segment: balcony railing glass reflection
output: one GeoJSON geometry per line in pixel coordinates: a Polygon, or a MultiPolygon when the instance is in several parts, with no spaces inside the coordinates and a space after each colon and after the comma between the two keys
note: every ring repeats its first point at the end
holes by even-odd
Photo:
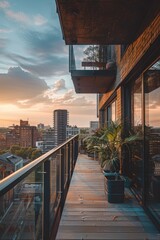
{"type": "Polygon", "coordinates": [[[107,66],[107,64],[115,64],[115,58],[116,60],[115,53],[115,49],[113,45],[82,45],[84,46],[78,45],[74,45],[76,46],[70,45],[69,48],[69,70],[85,70],[83,69],[90,70],[105,70],[107,66]]]}
{"type": "Polygon", "coordinates": [[[58,147],[50,151],[26,166],[4,179],[0,183],[0,240],[15,239],[26,240],[35,239],[39,240],[42,239],[49,239],[52,234],[53,238],[56,234],[56,230],[63,206],[69,184],[78,153],[78,136],[75,136],[58,147]]]}

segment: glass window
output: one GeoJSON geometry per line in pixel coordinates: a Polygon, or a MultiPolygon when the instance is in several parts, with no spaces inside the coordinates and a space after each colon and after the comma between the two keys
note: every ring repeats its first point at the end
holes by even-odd
{"type": "MultiPolygon", "coordinates": [[[[136,190],[136,191],[140,198],[142,197],[143,177],[143,143],[140,139],[133,144],[132,145],[132,154],[130,168],[130,172],[133,182],[133,186],[136,190]]],[[[132,129],[134,132],[134,133],[138,132],[142,132],[142,80],[143,79],[139,78],[135,81],[134,80],[131,90],[131,115],[132,129]]]]}
{"type": "Polygon", "coordinates": [[[145,72],[144,77],[145,100],[145,140],[146,150],[147,172],[147,176],[146,180],[148,184],[147,189],[147,204],[157,217],[160,218],[160,162],[160,59],[150,68],[145,72]]]}
{"type": "Polygon", "coordinates": [[[112,121],[116,121],[116,101],[114,101],[111,105],[111,119],[112,121]]]}
{"type": "Polygon", "coordinates": [[[114,100],[111,104],[107,106],[106,113],[106,122],[107,120],[106,124],[108,124],[112,121],[116,121],[116,100],[114,100]]]}

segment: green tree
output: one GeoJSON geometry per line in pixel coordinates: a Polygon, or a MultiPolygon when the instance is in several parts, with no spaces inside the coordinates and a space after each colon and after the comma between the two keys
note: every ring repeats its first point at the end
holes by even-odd
{"type": "Polygon", "coordinates": [[[34,150],[35,152],[36,148],[29,147],[28,149],[27,147],[27,156],[30,160],[32,158],[32,154],[34,150]]]}
{"type": "Polygon", "coordinates": [[[27,149],[29,148],[20,148],[20,149],[15,151],[15,155],[19,156],[25,159],[28,157],[27,149]]]}
{"type": "Polygon", "coordinates": [[[16,154],[16,151],[20,150],[22,148],[18,145],[13,145],[10,147],[10,151],[12,154],[16,154]]]}
{"type": "Polygon", "coordinates": [[[32,152],[31,159],[32,160],[33,160],[41,156],[42,155],[42,151],[40,149],[36,149],[32,152]]]}
{"type": "Polygon", "coordinates": [[[7,152],[7,150],[3,149],[4,150],[0,150],[0,155],[1,155],[7,152]]]}
{"type": "Polygon", "coordinates": [[[84,61],[88,61],[93,62],[98,61],[99,63],[99,46],[97,45],[92,45],[88,47],[84,50],[84,54],[87,56],[84,58],[84,61]]]}

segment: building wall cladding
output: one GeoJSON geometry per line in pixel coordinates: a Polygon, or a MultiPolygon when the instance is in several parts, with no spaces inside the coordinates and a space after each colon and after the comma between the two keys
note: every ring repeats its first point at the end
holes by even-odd
{"type": "Polygon", "coordinates": [[[116,109],[116,115],[117,119],[121,120],[122,114],[122,104],[121,100],[122,102],[121,95],[121,88],[120,86],[117,90],[117,94],[116,109]]]}
{"type": "MultiPolygon", "coordinates": [[[[129,45],[124,54],[122,58],[121,59],[121,54],[120,45],[116,45],[116,58],[117,64],[118,78],[119,78],[117,82],[119,84],[126,79],[132,76],[133,73],[141,74],[145,69],[147,66],[148,68],[147,64],[152,64],[148,60],[149,56],[151,59],[150,55],[146,55],[148,50],[152,51],[152,46],[154,46],[155,42],[159,42],[160,40],[160,16],[157,16],[154,20],[145,30],[136,41],[129,45]]],[[[99,109],[101,110],[107,102],[115,91],[114,89],[104,94],[103,95],[99,103],[99,109]]],[[[120,118],[122,110],[121,107],[121,88],[116,89],[117,85],[115,86],[117,97],[117,117],[120,118]]],[[[156,52],[158,58],[159,54],[160,48],[156,49],[156,47],[154,47],[154,51],[156,52]]]]}
{"type": "Polygon", "coordinates": [[[134,67],[138,64],[140,60],[155,41],[159,36],[160,34],[160,16],[157,16],[152,23],[148,26],[140,37],[128,47],[120,63],[120,75],[121,81],[123,81],[134,67]]]}

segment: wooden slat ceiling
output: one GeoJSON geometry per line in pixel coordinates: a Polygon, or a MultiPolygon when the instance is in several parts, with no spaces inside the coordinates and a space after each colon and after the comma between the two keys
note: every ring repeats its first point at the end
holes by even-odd
{"type": "Polygon", "coordinates": [[[57,9],[59,16],[63,34],[64,39],[67,44],[128,44],[134,41],[144,30],[159,12],[160,10],[160,0],[93,0],[56,0],[57,4],[57,9]]]}
{"type": "Polygon", "coordinates": [[[75,71],[71,71],[71,74],[72,78],[76,93],[106,93],[110,88],[115,81],[116,77],[116,71],[108,70],[73,70],[75,71]]]}

